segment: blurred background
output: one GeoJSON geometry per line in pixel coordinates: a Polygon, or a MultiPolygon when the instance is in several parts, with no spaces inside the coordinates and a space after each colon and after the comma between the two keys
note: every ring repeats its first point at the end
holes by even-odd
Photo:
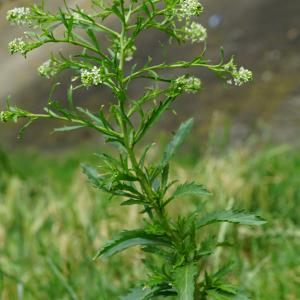
{"type": "MultiPolygon", "coordinates": [[[[228,0],[224,1],[202,0],[205,9],[201,23],[208,28],[207,57],[218,62],[221,45],[225,50],[226,57],[236,55],[237,63],[254,71],[254,81],[240,88],[223,85],[211,74],[194,71],[203,79],[204,89],[200,94],[180,96],[174,107],[176,114],[168,112],[148,137],[149,141],[155,140],[158,145],[153,154],[154,159],[158,156],[163,145],[182,121],[192,116],[196,121],[192,136],[176,158],[172,169],[174,178],[195,180],[207,185],[214,195],[209,201],[190,198],[190,206],[175,206],[173,210],[193,209],[201,204],[207,210],[232,206],[256,211],[268,220],[268,225],[260,229],[228,227],[225,240],[235,247],[225,247],[220,256],[237,261],[236,270],[230,279],[241,284],[255,300],[274,299],[291,300],[300,299],[300,138],[300,0],[228,0]]],[[[92,258],[98,247],[118,229],[135,227],[140,220],[137,210],[120,210],[118,201],[109,202],[106,195],[100,194],[88,186],[79,166],[82,161],[98,164],[92,152],[108,150],[98,137],[86,131],[52,134],[54,123],[40,122],[27,129],[22,141],[16,138],[21,124],[0,124],[0,300],[25,299],[116,299],[144,273],[136,257],[141,255],[138,251],[118,256],[107,262],[93,262],[92,258]]],[[[33,51],[25,61],[22,56],[10,56],[7,49],[8,42],[22,33],[17,28],[8,25],[5,18],[7,9],[34,3],[30,1],[0,0],[0,105],[3,110],[6,97],[11,95],[11,102],[31,111],[39,112],[46,104],[52,82],[39,77],[35,69],[48,58],[50,51],[71,51],[60,46],[53,46],[33,51]]],[[[157,60],[166,57],[174,59],[193,56],[199,52],[199,47],[191,46],[163,48],[159,45],[168,39],[162,33],[150,32],[138,44],[137,60],[142,62],[149,53],[157,60]]],[[[110,101],[110,93],[100,88],[80,92],[77,96],[78,103],[89,106],[92,110],[110,101]]],[[[58,78],[62,84],[58,97],[65,98],[69,77],[64,74],[58,78]]],[[[62,4],[60,0],[45,0],[46,5],[53,9],[62,4]]],[[[66,1],[86,8],[90,1],[66,1]]],[[[218,235],[219,226],[211,228],[213,234],[218,235]]],[[[138,92],[138,86],[132,86],[132,95],[138,92]]]]}

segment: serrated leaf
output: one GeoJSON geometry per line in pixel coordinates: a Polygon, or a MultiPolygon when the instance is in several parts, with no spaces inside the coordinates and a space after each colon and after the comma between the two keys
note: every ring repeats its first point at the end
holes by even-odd
{"type": "Polygon", "coordinates": [[[187,182],[185,183],[177,186],[177,187],[172,196],[173,197],[177,197],[185,195],[195,195],[204,196],[211,195],[211,193],[202,185],[198,184],[194,182],[187,182]]]}
{"type": "Polygon", "coordinates": [[[262,225],[266,223],[266,221],[265,220],[253,213],[248,213],[243,211],[237,210],[229,210],[225,211],[221,211],[207,214],[207,215],[200,219],[196,222],[196,227],[198,228],[214,223],[222,222],[226,222],[245,225],[255,225],[253,226],[262,225]]]}
{"type": "Polygon", "coordinates": [[[190,131],[193,125],[193,120],[192,118],[186,121],[187,122],[182,123],[180,127],[173,137],[171,141],[167,146],[165,151],[163,155],[163,158],[161,163],[162,167],[166,166],[176,151],[183,142],[186,137],[190,131]]]}
{"type": "Polygon", "coordinates": [[[123,231],[112,240],[108,242],[101,248],[95,258],[101,257],[99,256],[105,257],[109,257],[130,247],[140,245],[138,246],[153,245],[163,245],[167,246],[170,245],[169,241],[163,236],[156,235],[147,233],[143,230],[133,230],[129,231],[123,231]]]}
{"type": "Polygon", "coordinates": [[[197,274],[197,268],[194,264],[190,264],[182,267],[177,268],[175,274],[175,284],[177,291],[179,300],[193,300],[194,298],[195,284],[195,278],[197,274]]]}

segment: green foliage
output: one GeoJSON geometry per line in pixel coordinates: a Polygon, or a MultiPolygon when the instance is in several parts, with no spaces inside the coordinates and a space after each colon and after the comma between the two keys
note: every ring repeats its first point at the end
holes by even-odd
{"type": "Polygon", "coordinates": [[[125,231],[121,232],[118,236],[111,241],[104,245],[95,258],[102,257],[108,257],[127,249],[130,247],[138,245],[143,246],[156,245],[161,246],[165,245],[166,246],[170,246],[170,242],[164,238],[164,236],[157,235],[153,234],[150,234],[143,230],[133,230],[129,231],[125,231]]]}
{"type": "MultiPolygon", "coordinates": [[[[201,259],[214,251],[198,241],[202,227],[211,223],[226,222],[250,225],[260,225],[265,222],[254,215],[237,211],[225,211],[206,215],[198,221],[198,212],[192,212],[175,220],[170,217],[166,205],[175,198],[190,194],[197,196],[207,195],[208,191],[201,185],[194,182],[176,185],[174,194],[169,197],[169,189],[176,183],[170,180],[169,171],[169,162],[192,128],[193,120],[188,120],[181,125],[166,148],[160,161],[150,163],[147,158],[148,146],[144,149],[144,153],[140,159],[137,155],[136,146],[150,129],[183,93],[198,93],[202,88],[202,80],[187,73],[178,77],[171,75],[164,77],[164,73],[171,69],[181,69],[189,71],[193,68],[208,69],[227,83],[239,86],[252,79],[252,73],[242,67],[238,69],[232,58],[226,63],[222,51],[220,63],[213,64],[205,58],[205,44],[194,59],[171,62],[162,61],[154,65],[150,56],[145,64],[130,65],[135,56],[137,39],[145,30],[154,29],[164,32],[172,43],[204,43],[207,36],[206,29],[194,20],[203,12],[203,6],[196,0],[182,0],[166,1],[152,0],[130,1],[118,0],[106,3],[93,0],[89,12],[66,5],[54,13],[47,11],[43,3],[27,8],[18,8],[8,12],[7,18],[12,24],[28,26],[29,31],[24,32],[24,38],[18,38],[9,43],[10,54],[20,53],[26,57],[27,53],[49,43],[71,44],[79,50],[68,57],[61,53],[54,53],[38,70],[41,76],[49,78],[67,69],[72,71],[71,85],[67,92],[67,105],[62,105],[63,101],[55,99],[55,84],[51,92],[44,114],[31,113],[19,108],[8,105],[6,111],[1,112],[0,120],[6,122],[11,120],[17,121],[21,118],[27,119],[26,129],[32,122],[42,119],[56,119],[68,124],[55,130],[60,132],[75,130],[85,127],[95,130],[103,135],[106,143],[116,145],[119,153],[115,155],[99,153],[100,165],[97,169],[83,164],[83,171],[95,187],[108,194],[121,197],[124,205],[139,205],[144,216],[144,227],[140,229],[123,231],[100,249],[97,257],[108,257],[138,244],[146,254],[145,267],[149,270],[148,279],[141,280],[143,287],[151,287],[145,293],[135,289],[130,297],[153,298],[157,296],[177,296],[181,299],[206,298],[208,290],[216,288],[215,282],[207,275],[202,283],[195,283],[196,279],[205,269],[201,259]],[[98,114],[81,107],[76,107],[73,97],[76,90],[91,86],[105,86],[110,89],[113,100],[109,104],[109,109],[104,111],[103,106],[99,107],[98,114]],[[133,101],[128,96],[128,89],[136,79],[144,79],[145,92],[133,101]],[[107,25],[105,20],[112,18],[119,22],[118,30],[107,25]],[[108,42],[108,47],[100,43],[104,37],[108,42]],[[149,258],[156,257],[158,263],[150,263],[149,258]],[[58,27],[62,29],[63,33],[56,32],[58,27]]],[[[65,281],[64,287],[76,298],[65,281]]],[[[218,280],[217,288],[227,286],[218,280]]],[[[61,274],[56,268],[52,268],[59,278],[61,274]]]]}
{"type": "Polygon", "coordinates": [[[173,194],[171,195],[174,197],[179,197],[185,195],[193,195],[204,196],[211,195],[210,193],[203,185],[197,184],[193,182],[189,182],[182,184],[177,186],[177,187],[173,194]]]}
{"type": "MultiPolygon", "coordinates": [[[[91,260],[105,240],[114,237],[120,229],[139,228],[140,220],[136,207],[120,207],[117,199],[111,201],[109,196],[95,189],[86,183],[86,177],[80,171],[80,162],[85,161],[91,165],[98,165],[98,157],[90,154],[98,150],[97,146],[89,147],[56,153],[39,153],[19,148],[12,151],[3,151],[3,166],[0,170],[1,185],[0,196],[0,236],[1,252],[0,275],[0,294],[3,299],[18,299],[17,289],[23,287],[23,300],[29,300],[70,298],[65,282],[71,287],[79,299],[99,300],[99,294],[103,300],[118,299],[119,295],[127,295],[129,287],[140,286],[142,291],[147,290],[139,279],[151,280],[151,284],[166,279],[163,270],[148,277],[150,272],[140,260],[153,255],[141,252],[137,246],[104,260],[91,260]],[[49,266],[50,258],[63,276],[64,280],[60,279],[49,266]]],[[[213,193],[213,197],[204,202],[193,196],[176,202],[168,208],[172,215],[193,211],[197,205],[201,217],[205,215],[204,211],[219,211],[223,207],[228,207],[228,201],[232,198],[236,199],[235,206],[258,211],[267,218],[268,222],[265,226],[252,228],[228,224],[224,240],[215,247],[218,242],[216,238],[223,223],[202,227],[198,243],[202,250],[202,261],[210,277],[218,271],[226,261],[236,261],[223,276],[223,284],[234,284],[242,286],[249,298],[257,300],[277,299],[278,295],[283,298],[297,299],[300,292],[298,281],[300,259],[299,218],[299,186],[297,177],[300,165],[300,156],[299,147],[278,146],[262,147],[259,140],[260,146],[245,143],[243,149],[231,149],[219,158],[209,155],[202,156],[187,164],[180,155],[172,168],[173,172],[182,178],[191,178],[208,186],[213,193]],[[222,251],[217,265],[215,256],[218,251],[222,251]]],[[[155,265],[161,262],[160,258],[151,262],[155,265]]],[[[101,146],[103,151],[107,150],[105,146],[101,146]]]]}
{"type": "Polygon", "coordinates": [[[207,214],[202,218],[198,220],[196,224],[197,228],[198,228],[214,223],[222,222],[226,222],[245,225],[262,225],[266,223],[267,222],[260,217],[254,214],[246,213],[242,211],[234,210],[228,210],[226,211],[215,212],[213,213],[207,214]]]}
{"type": "Polygon", "coordinates": [[[167,165],[174,154],[177,150],[178,148],[183,142],[186,136],[187,136],[191,129],[193,124],[193,120],[191,119],[182,124],[178,130],[169,144],[168,144],[163,156],[161,164],[164,168],[167,165]]]}
{"type": "Polygon", "coordinates": [[[151,289],[142,287],[143,288],[135,288],[127,295],[123,297],[121,297],[121,300],[143,300],[148,298],[149,300],[149,297],[153,296],[153,292],[151,289]]]}
{"type": "Polygon", "coordinates": [[[178,296],[179,300],[193,300],[194,298],[195,284],[195,278],[197,274],[197,268],[194,264],[190,264],[178,268],[175,272],[175,285],[177,289],[178,293],[178,296]]]}

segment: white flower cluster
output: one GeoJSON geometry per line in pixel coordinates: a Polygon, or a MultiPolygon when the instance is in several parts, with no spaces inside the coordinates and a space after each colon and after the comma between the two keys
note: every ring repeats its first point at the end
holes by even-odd
{"type": "Polygon", "coordinates": [[[8,43],[8,47],[11,54],[14,54],[19,53],[23,55],[27,54],[26,53],[27,47],[27,45],[22,38],[17,38],[8,43]]]}
{"type": "Polygon", "coordinates": [[[182,76],[178,78],[175,81],[176,88],[181,92],[194,93],[198,92],[201,88],[202,87],[202,83],[200,79],[196,77],[191,76],[191,77],[182,76]]]}
{"type": "Polygon", "coordinates": [[[49,59],[41,65],[38,69],[39,74],[44,77],[48,78],[48,79],[56,75],[59,71],[59,64],[55,61],[53,59],[49,59]]]}
{"type": "Polygon", "coordinates": [[[232,85],[233,84],[237,86],[241,86],[246,83],[252,80],[253,76],[252,71],[249,70],[244,68],[245,67],[240,67],[240,69],[239,70],[235,68],[232,72],[233,80],[228,80],[227,83],[232,85]]]}
{"type": "Polygon", "coordinates": [[[185,39],[187,40],[191,40],[192,43],[199,42],[203,42],[206,40],[207,36],[207,29],[200,24],[195,22],[192,22],[189,27],[185,28],[185,39]]]}
{"type": "Polygon", "coordinates": [[[22,25],[30,25],[31,23],[30,16],[31,18],[31,9],[29,8],[23,7],[19,7],[8,11],[7,14],[6,19],[13,24],[22,25]]]}
{"type": "Polygon", "coordinates": [[[181,0],[180,4],[179,13],[179,17],[182,18],[184,17],[189,18],[193,16],[197,16],[203,11],[203,7],[199,1],[197,0],[181,0]]]}
{"type": "Polygon", "coordinates": [[[96,86],[102,83],[103,81],[101,68],[95,66],[91,69],[82,69],[81,72],[81,81],[84,86],[88,87],[94,85],[96,86]]]}

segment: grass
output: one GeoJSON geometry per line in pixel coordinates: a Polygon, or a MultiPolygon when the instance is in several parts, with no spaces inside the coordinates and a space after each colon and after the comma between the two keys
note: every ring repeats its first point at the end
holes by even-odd
{"type": "MultiPolygon", "coordinates": [[[[93,257],[101,244],[120,228],[132,228],[140,221],[137,209],[120,208],[118,199],[109,200],[106,195],[96,191],[88,185],[79,168],[80,161],[97,163],[96,158],[84,152],[46,155],[31,153],[12,152],[8,155],[4,152],[0,154],[0,300],[74,299],[117,299],[144,274],[138,261],[142,258],[137,248],[106,261],[93,261],[93,257]]],[[[260,147],[256,144],[248,144],[243,147],[232,148],[220,155],[204,154],[199,158],[196,154],[188,159],[174,163],[173,168],[174,177],[182,180],[189,179],[196,180],[206,185],[213,193],[212,197],[205,199],[183,199],[173,204],[173,211],[183,211],[198,207],[205,211],[232,206],[256,211],[268,220],[268,224],[262,228],[237,227],[229,225],[211,226],[209,233],[228,245],[217,250],[212,261],[208,262],[212,269],[217,268],[223,259],[236,261],[235,268],[230,276],[233,282],[240,282],[253,298],[258,300],[281,299],[293,300],[300,299],[300,184],[299,180],[300,158],[299,148],[285,145],[260,147]]]]}

